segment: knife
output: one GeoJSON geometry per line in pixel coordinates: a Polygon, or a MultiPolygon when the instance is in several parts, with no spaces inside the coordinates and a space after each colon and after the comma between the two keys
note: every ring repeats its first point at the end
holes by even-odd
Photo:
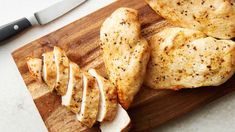
{"type": "Polygon", "coordinates": [[[27,18],[25,17],[17,20],[8,24],[4,25],[0,27],[0,42],[1,42],[15,35],[28,28],[32,26],[39,25],[44,25],[54,20],[68,12],[76,7],[86,1],[87,0],[63,0],[55,4],[40,11],[34,13],[31,17],[27,18]]]}

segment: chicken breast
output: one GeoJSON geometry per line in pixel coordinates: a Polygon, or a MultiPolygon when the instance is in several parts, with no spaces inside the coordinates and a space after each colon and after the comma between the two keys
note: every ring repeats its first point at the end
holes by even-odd
{"type": "Polygon", "coordinates": [[[76,113],[80,112],[81,105],[82,99],[82,88],[83,84],[82,79],[82,74],[81,70],[77,64],[72,62],[70,62],[69,71],[70,71],[69,76],[69,81],[67,91],[65,95],[63,96],[62,97],[62,105],[66,106],[69,109],[73,112],[76,113]]]}
{"type": "Polygon", "coordinates": [[[125,110],[125,108],[124,110],[120,104],[119,104],[117,108],[117,112],[116,116],[113,121],[105,121],[100,123],[100,128],[102,132],[125,132],[129,130],[131,122],[131,120],[128,114],[125,110]]]}
{"type": "Polygon", "coordinates": [[[66,55],[66,54],[63,50],[58,47],[55,46],[53,51],[56,67],[56,83],[55,88],[59,95],[60,94],[61,96],[65,95],[65,94],[67,90],[67,86],[69,78],[69,60],[66,55]]]}
{"type": "Polygon", "coordinates": [[[101,28],[100,37],[101,43],[101,47],[103,50],[103,58],[105,65],[107,73],[109,76],[110,81],[116,85],[118,94],[118,98],[121,105],[126,109],[129,107],[134,97],[139,90],[141,86],[143,81],[143,77],[145,73],[146,66],[149,59],[149,47],[147,41],[141,36],[140,29],[140,23],[138,19],[138,13],[136,10],[127,8],[118,8],[112,15],[106,19],[101,28]]]}
{"type": "Polygon", "coordinates": [[[41,73],[42,69],[42,60],[37,58],[33,58],[29,57],[28,59],[27,57],[27,64],[30,74],[37,80],[41,82],[42,80],[42,71],[41,73]]]}
{"type": "Polygon", "coordinates": [[[79,113],[77,115],[77,119],[82,123],[88,127],[91,128],[94,124],[96,121],[98,113],[99,103],[99,91],[98,86],[94,77],[93,77],[87,73],[83,73],[83,89],[82,100],[81,109],[79,113]]]}
{"type": "Polygon", "coordinates": [[[169,0],[146,0],[147,3],[160,15],[166,19],[171,23],[176,26],[181,26],[186,28],[197,29],[205,33],[210,36],[218,38],[227,39],[229,39],[235,37],[235,0],[174,0],[174,2],[169,2],[169,0]]]}
{"type": "Polygon", "coordinates": [[[93,77],[95,77],[98,84],[98,86],[100,94],[99,109],[97,119],[97,121],[101,122],[104,121],[109,121],[113,120],[116,114],[117,110],[117,93],[115,85],[114,85],[108,80],[103,77],[99,74],[97,72],[95,69],[89,69],[88,73],[89,72],[93,77]]]}
{"type": "Polygon", "coordinates": [[[145,83],[148,86],[155,89],[171,89],[192,88],[204,86],[216,86],[221,84],[228,80],[234,73],[235,69],[235,42],[228,40],[218,40],[211,37],[206,37],[200,32],[188,29],[176,28],[168,28],[153,36],[150,42],[151,48],[152,48],[150,61],[148,65],[145,83]]]}
{"type": "Polygon", "coordinates": [[[51,92],[52,91],[53,91],[55,87],[56,81],[56,64],[55,64],[53,52],[46,52],[48,53],[43,53],[43,76],[42,74],[43,78],[43,79],[48,86],[51,92]]]}

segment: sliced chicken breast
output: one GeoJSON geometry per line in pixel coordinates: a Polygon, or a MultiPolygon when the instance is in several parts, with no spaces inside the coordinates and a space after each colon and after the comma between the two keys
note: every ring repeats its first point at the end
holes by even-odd
{"type": "Polygon", "coordinates": [[[98,113],[99,103],[99,91],[97,83],[94,77],[93,77],[87,73],[83,73],[83,89],[82,100],[81,109],[77,116],[78,121],[79,121],[88,127],[92,127],[96,121],[98,113]]]}
{"type": "Polygon", "coordinates": [[[160,32],[154,36],[149,41],[152,49],[151,53],[151,57],[150,61],[148,65],[147,72],[145,80],[145,84],[152,88],[157,89],[171,89],[192,88],[204,86],[216,86],[221,84],[228,80],[235,72],[235,42],[228,40],[218,40],[211,37],[207,37],[203,36],[203,34],[193,30],[180,28],[169,28],[160,32]]]}
{"type": "Polygon", "coordinates": [[[117,93],[115,85],[113,84],[108,80],[103,77],[99,74],[97,72],[95,69],[90,69],[88,72],[94,77],[95,77],[98,84],[99,91],[100,93],[99,109],[97,119],[97,121],[101,122],[104,121],[109,121],[113,120],[116,114],[117,110],[117,93]]]}
{"type": "Polygon", "coordinates": [[[147,63],[149,59],[149,47],[147,41],[141,36],[140,29],[140,23],[138,17],[138,13],[136,10],[127,8],[118,8],[112,15],[106,19],[101,28],[100,37],[101,43],[101,47],[103,50],[103,58],[105,65],[107,73],[111,82],[114,83],[117,88],[119,103],[126,109],[129,107],[134,97],[139,90],[142,84],[144,75],[146,70],[147,63]]]}
{"type": "Polygon", "coordinates": [[[55,88],[59,95],[60,94],[62,96],[66,94],[68,81],[69,81],[69,60],[66,55],[66,54],[63,50],[58,47],[55,46],[53,51],[56,67],[56,83],[55,88]]]}
{"type": "Polygon", "coordinates": [[[117,109],[117,113],[113,121],[105,121],[100,123],[100,128],[102,132],[124,132],[129,130],[131,122],[131,120],[127,112],[122,107],[119,103],[117,109]]]}
{"type": "Polygon", "coordinates": [[[27,64],[30,74],[37,80],[41,82],[42,80],[42,60],[37,58],[33,58],[29,57],[28,59],[27,57],[27,64]]]}
{"type": "Polygon", "coordinates": [[[205,33],[210,36],[218,38],[227,39],[229,39],[235,37],[235,0],[174,0],[173,2],[169,2],[169,0],[146,0],[147,3],[160,15],[166,19],[172,24],[177,26],[181,26],[187,28],[196,29],[201,31],[205,33]]]}
{"type": "Polygon", "coordinates": [[[53,91],[55,87],[56,81],[56,64],[55,64],[53,52],[48,52],[46,53],[45,53],[41,56],[43,56],[43,79],[50,89],[50,91],[53,91]]]}
{"type": "Polygon", "coordinates": [[[82,99],[82,88],[83,84],[82,79],[82,74],[81,70],[77,64],[72,62],[70,62],[70,67],[69,72],[70,70],[69,77],[69,81],[67,91],[65,95],[63,96],[62,97],[62,105],[66,106],[68,108],[73,112],[76,113],[80,112],[81,105],[82,99]]]}

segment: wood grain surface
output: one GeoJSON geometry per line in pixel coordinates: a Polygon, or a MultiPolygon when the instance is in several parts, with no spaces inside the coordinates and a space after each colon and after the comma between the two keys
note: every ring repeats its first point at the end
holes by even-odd
{"type": "MultiPolygon", "coordinates": [[[[50,93],[46,85],[32,79],[26,65],[26,59],[28,56],[41,58],[42,53],[53,50],[53,46],[58,46],[65,50],[70,60],[78,64],[81,68],[85,70],[91,67],[96,68],[105,76],[105,70],[102,58],[102,53],[99,47],[99,33],[100,27],[104,20],[115,10],[120,7],[130,7],[138,10],[140,18],[142,30],[142,35],[147,38],[151,37],[154,34],[164,28],[171,26],[159,16],[142,0],[120,0],[93,13],[62,28],[41,38],[36,40],[13,52],[12,55],[32,97],[49,131],[54,132],[67,132],[87,130],[88,131],[99,131],[97,124],[93,129],[89,129],[76,120],[75,115],[68,111],[65,107],[61,106],[61,98],[55,93],[50,93]]],[[[132,120],[132,131],[149,131],[171,119],[175,118],[200,106],[208,103],[222,96],[235,90],[235,75],[231,79],[224,84],[218,87],[206,87],[195,89],[189,89],[177,91],[163,90],[154,90],[143,86],[141,90],[136,97],[132,106],[128,111],[132,120]]]]}

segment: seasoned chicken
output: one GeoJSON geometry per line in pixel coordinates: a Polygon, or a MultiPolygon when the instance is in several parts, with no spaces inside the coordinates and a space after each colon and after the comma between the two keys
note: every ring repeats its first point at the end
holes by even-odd
{"type": "Polygon", "coordinates": [[[55,64],[53,52],[49,52],[45,53],[41,56],[43,56],[43,79],[48,86],[51,92],[52,91],[53,91],[55,87],[56,81],[56,66],[55,64]]]}
{"type": "Polygon", "coordinates": [[[188,29],[178,28],[168,28],[153,36],[150,40],[150,44],[152,49],[151,54],[150,61],[148,65],[146,77],[145,82],[149,87],[156,89],[171,89],[192,88],[204,86],[216,86],[221,84],[228,80],[235,72],[235,42],[228,40],[218,40],[211,37],[206,37],[200,32],[188,29]]]}
{"type": "Polygon", "coordinates": [[[67,91],[65,95],[63,96],[62,97],[62,105],[66,106],[68,108],[73,112],[76,113],[80,112],[80,108],[82,100],[82,88],[83,84],[82,79],[82,74],[81,70],[77,64],[72,62],[70,62],[69,71],[70,71],[69,76],[69,81],[67,91]]]}
{"type": "Polygon", "coordinates": [[[33,58],[29,57],[28,59],[27,57],[27,65],[30,73],[36,80],[41,81],[42,81],[42,73],[41,75],[42,71],[41,73],[42,69],[42,60],[37,58],[33,58]]]}
{"type": "Polygon", "coordinates": [[[54,58],[56,66],[56,83],[55,88],[59,95],[60,94],[61,96],[65,95],[65,94],[67,90],[67,86],[69,78],[69,60],[66,55],[66,54],[63,50],[58,47],[54,47],[53,54],[54,54],[54,58]]]}
{"type": "Polygon", "coordinates": [[[94,77],[95,77],[98,84],[98,86],[100,94],[99,110],[98,112],[97,121],[101,122],[104,121],[109,121],[113,120],[116,114],[117,110],[117,93],[115,85],[113,84],[108,80],[103,77],[99,74],[97,72],[95,69],[90,69],[88,72],[94,77]]]}
{"type": "Polygon", "coordinates": [[[186,28],[197,29],[205,33],[210,36],[218,38],[227,39],[229,39],[235,37],[235,0],[175,0],[171,2],[168,1],[170,0],[146,0],[147,3],[160,15],[166,19],[172,24],[177,26],[181,26],[186,28]]]}
{"type": "Polygon", "coordinates": [[[93,77],[87,73],[83,73],[83,89],[82,100],[81,109],[77,116],[78,121],[79,121],[88,127],[92,127],[96,121],[98,113],[99,103],[99,89],[96,81],[94,77],[93,77]]]}
{"type": "Polygon", "coordinates": [[[101,28],[100,37],[101,43],[101,47],[103,50],[103,58],[105,65],[107,73],[109,76],[110,81],[116,85],[118,94],[118,98],[121,105],[126,109],[129,107],[134,97],[139,90],[142,84],[144,75],[146,70],[146,66],[149,59],[149,47],[147,41],[141,36],[140,29],[140,23],[138,19],[138,13],[136,10],[127,8],[118,8],[112,15],[106,19],[101,28]]]}
{"type": "Polygon", "coordinates": [[[100,123],[100,128],[102,132],[125,132],[129,130],[131,122],[131,120],[127,112],[122,107],[119,103],[117,109],[117,113],[113,121],[105,121],[100,123]]]}

